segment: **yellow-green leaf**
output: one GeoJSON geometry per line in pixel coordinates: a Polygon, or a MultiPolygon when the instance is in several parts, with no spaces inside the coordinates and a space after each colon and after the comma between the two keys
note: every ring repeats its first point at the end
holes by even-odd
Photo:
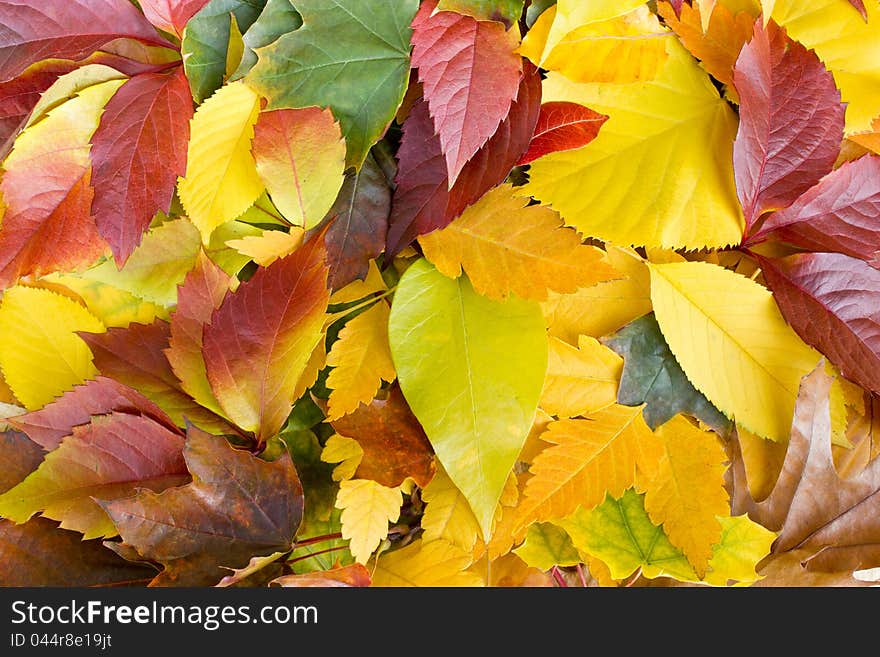
{"type": "Polygon", "coordinates": [[[480,534],[479,524],[465,497],[449,477],[439,462],[435,460],[437,467],[436,472],[432,480],[422,492],[421,496],[426,505],[421,522],[424,540],[428,542],[441,539],[469,553],[474,549],[480,534]]]}
{"type": "Polygon", "coordinates": [[[717,518],[722,528],[722,534],[719,544],[715,546],[712,558],[709,562],[710,570],[704,579],[707,583],[718,586],[725,586],[731,581],[743,584],[751,584],[762,578],[756,573],[756,565],[769,554],[771,546],[778,535],[744,516],[717,518]]]}
{"type": "Polygon", "coordinates": [[[529,527],[525,540],[520,546],[512,551],[530,566],[547,571],[553,566],[572,566],[578,564],[583,560],[565,530],[558,526],[550,523],[535,523],[529,527]]]}

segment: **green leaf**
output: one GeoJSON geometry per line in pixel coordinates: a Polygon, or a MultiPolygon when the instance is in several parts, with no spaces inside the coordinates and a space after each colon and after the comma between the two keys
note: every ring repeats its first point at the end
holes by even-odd
{"type": "Polygon", "coordinates": [[[294,31],[302,26],[302,18],[293,6],[290,0],[268,0],[265,7],[259,17],[246,32],[243,37],[245,48],[240,64],[230,80],[237,80],[246,75],[257,62],[258,58],[255,50],[269,45],[286,33],[294,31]]]}
{"type": "Polygon", "coordinates": [[[386,0],[382,2],[365,2],[361,0],[291,0],[305,23],[300,29],[284,35],[272,44],[258,50],[259,60],[246,78],[249,85],[269,100],[268,108],[330,107],[341,125],[348,149],[346,165],[360,167],[371,146],[381,137],[400,105],[409,80],[411,22],[418,8],[418,0],[386,0]]]}
{"type": "Polygon", "coordinates": [[[523,11],[524,0],[440,0],[437,6],[437,11],[453,11],[472,16],[479,19],[500,21],[509,27],[520,19],[523,11]]]}
{"type": "Polygon", "coordinates": [[[258,18],[266,3],[266,0],[212,0],[189,21],[185,29],[181,45],[185,70],[195,101],[200,103],[210,96],[223,84],[226,71],[228,49],[231,31],[231,15],[234,15],[239,30],[246,31],[258,18]]]}
{"type": "Polygon", "coordinates": [[[556,522],[569,534],[576,548],[602,561],[609,567],[612,577],[619,580],[627,578],[640,567],[645,578],[668,576],[684,581],[697,581],[696,575],[682,552],[671,544],[661,528],[652,523],[644,507],[644,496],[629,488],[619,500],[608,496],[603,504],[590,511],[585,511],[581,508],[564,520],[556,522]]]}
{"type": "Polygon", "coordinates": [[[529,431],[536,410],[547,365],[547,340],[539,305],[511,295],[506,301],[493,301],[476,293],[465,275],[453,280],[442,275],[426,259],[419,259],[404,273],[395,295],[388,329],[393,359],[404,395],[422,426],[448,474],[467,499],[486,538],[490,533],[494,512],[505,483],[529,431]]]}
{"type": "Polygon", "coordinates": [[[570,537],[564,529],[551,523],[535,523],[530,525],[523,544],[513,551],[530,566],[546,571],[553,566],[572,566],[583,562],[582,558],[573,544],[570,537]]]}
{"type": "Polygon", "coordinates": [[[634,321],[601,341],[625,359],[617,400],[621,405],[636,406],[646,404],[643,413],[646,423],[654,430],[679,413],[686,413],[698,418],[723,434],[729,432],[732,423],[698,391],[690,383],[668,346],[653,313],[634,321]]]}

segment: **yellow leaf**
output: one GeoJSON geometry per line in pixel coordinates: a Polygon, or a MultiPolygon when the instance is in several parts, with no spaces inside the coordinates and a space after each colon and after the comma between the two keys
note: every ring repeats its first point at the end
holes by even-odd
{"type": "MultiPolygon", "coordinates": [[[[554,587],[552,576],[538,569],[530,566],[515,554],[506,554],[491,562],[489,571],[490,577],[489,587],[515,587],[519,588],[554,587]]],[[[471,571],[481,577],[485,577],[486,571],[485,561],[471,566],[471,571]]]]}
{"type": "Polygon", "coordinates": [[[517,555],[529,565],[545,571],[554,566],[572,566],[581,563],[582,559],[565,530],[551,523],[535,523],[530,526],[523,543],[513,551],[517,555]]]}
{"type": "Polygon", "coordinates": [[[179,195],[186,212],[201,234],[203,244],[208,245],[213,231],[221,225],[234,219],[248,210],[263,192],[264,186],[257,173],[256,166],[251,150],[254,128],[260,109],[260,97],[240,80],[223,87],[200,105],[192,120],[186,177],[179,181],[179,195]]]}
{"type": "Polygon", "coordinates": [[[512,292],[521,298],[542,301],[547,299],[548,290],[567,293],[619,277],[618,273],[604,261],[602,250],[583,244],[577,232],[564,226],[558,215],[550,209],[528,204],[528,199],[515,196],[511,185],[505,184],[489,192],[444,229],[431,232],[419,239],[425,255],[443,274],[451,278],[458,278],[464,270],[477,292],[492,299],[504,299],[512,292]]]}
{"type": "Polygon", "coordinates": [[[325,334],[322,334],[307,362],[303,371],[294,389],[293,398],[298,399],[311,387],[315,384],[319,376],[321,370],[325,367],[327,355],[325,344],[325,334]]]}
{"type": "Polygon", "coordinates": [[[72,293],[108,328],[113,327],[126,328],[132,323],[148,324],[159,318],[167,320],[170,316],[167,308],[142,299],[125,290],[101,282],[87,280],[74,275],[56,273],[40,278],[39,285],[63,294],[72,293]]]}
{"type": "Polygon", "coordinates": [[[369,267],[368,274],[364,280],[356,280],[333,293],[330,300],[330,304],[346,304],[363,299],[368,296],[376,293],[385,292],[387,287],[375,261],[371,261],[369,267]]]}
{"type": "Polygon", "coordinates": [[[591,337],[580,336],[578,349],[551,335],[548,359],[548,368],[540,405],[547,412],[562,418],[588,414],[613,404],[617,398],[617,391],[623,367],[623,359],[610,349],[591,337]]]}
{"type": "Polygon", "coordinates": [[[711,17],[714,11],[716,0],[697,0],[696,3],[699,8],[702,28],[704,32],[708,32],[711,17]]]}
{"type": "Polygon", "coordinates": [[[289,233],[281,230],[264,230],[260,236],[246,236],[239,239],[227,240],[226,245],[246,257],[250,258],[260,266],[268,266],[277,260],[291,254],[299,248],[302,244],[305,231],[298,227],[291,227],[289,233]]]}
{"type": "Polygon", "coordinates": [[[359,466],[364,454],[363,450],[357,441],[348,437],[335,434],[328,438],[321,453],[320,460],[327,463],[336,463],[340,464],[333,470],[331,477],[333,481],[341,481],[351,479],[359,466]]]}
{"type": "Polygon", "coordinates": [[[770,552],[770,548],[777,536],[775,533],[750,520],[746,515],[733,517],[722,517],[718,518],[722,528],[722,535],[709,563],[710,570],[704,579],[706,583],[717,586],[726,586],[731,580],[740,584],[750,584],[762,579],[756,572],[756,565],[770,552]]]}
{"type": "Polygon", "coordinates": [[[787,451],[787,443],[781,443],[759,437],[741,426],[737,426],[737,435],[745,469],[748,488],[750,494],[755,501],[759,502],[767,498],[772,491],[783,466],[787,451]]]}
{"type": "Polygon", "coordinates": [[[542,451],[550,445],[540,438],[554,418],[540,408],[538,408],[534,421],[525,443],[518,458],[518,462],[530,465],[541,451],[542,451]]]}
{"type": "MultiPolygon", "coordinates": [[[[24,127],[29,128],[44,118],[53,110],[80,95],[89,88],[100,87],[103,83],[115,80],[119,83],[107,87],[111,95],[123,84],[126,78],[122,73],[111,67],[99,64],[87,64],[60,77],[44,92],[40,96],[39,100],[33,108],[24,127]]],[[[100,101],[100,107],[105,106],[110,97],[104,96],[100,101]]],[[[79,127],[85,130],[90,122],[81,121],[79,127]]],[[[81,117],[85,117],[85,113],[81,107],[79,111],[81,117]]],[[[95,131],[97,124],[91,126],[91,132],[95,131]]],[[[100,118],[96,114],[95,123],[100,118]]]]}
{"type": "Polygon", "coordinates": [[[381,555],[378,559],[372,578],[372,586],[383,587],[478,587],[483,585],[483,578],[468,570],[472,562],[472,556],[460,548],[443,540],[424,541],[420,539],[404,547],[381,555]]]}
{"type": "Polygon", "coordinates": [[[368,479],[354,479],[340,482],[335,507],[341,509],[342,538],[350,540],[349,550],[359,563],[365,563],[387,535],[389,530],[388,523],[398,520],[403,499],[400,488],[389,488],[368,479]]]}
{"type": "Polygon", "coordinates": [[[327,365],[333,367],[327,378],[326,385],[330,390],[327,419],[332,421],[356,410],[360,404],[372,401],[383,380],[390,383],[395,380],[396,374],[391,355],[388,335],[389,305],[381,299],[367,310],[347,322],[327,357],[327,365]]]}
{"type": "Polygon", "coordinates": [[[433,479],[422,492],[422,499],[426,504],[421,522],[424,540],[428,542],[440,539],[469,553],[474,549],[480,534],[479,524],[466,499],[443,469],[439,462],[435,459],[437,469],[433,479]]]}
{"type": "Polygon", "coordinates": [[[609,246],[607,252],[608,261],[624,278],[581,289],[571,294],[564,295],[551,293],[542,308],[550,334],[564,340],[572,345],[577,345],[580,334],[598,338],[607,335],[651,311],[650,288],[650,276],[643,260],[633,250],[609,246]]]}
{"type": "Polygon", "coordinates": [[[542,439],[553,445],[537,455],[530,469],[531,476],[525,487],[524,498],[517,513],[519,533],[523,533],[528,525],[536,521],[554,520],[568,516],[580,506],[586,511],[602,503],[606,496],[619,497],[635,483],[637,468],[645,472],[652,472],[662,453],[657,439],[644,422],[641,407],[628,407],[615,404],[590,415],[587,419],[560,420],[550,424],[542,439]]]}
{"type": "Polygon", "coordinates": [[[646,492],[645,508],[654,524],[661,525],[670,542],[681,550],[701,578],[707,569],[713,545],[721,540],[722,528],[715,517],[729,514],[729,498],[723,483],[727,457],[715,433],[700,430],[680,414],[656,429],[655,433],[664,449],[654,474],[639,487],[646,492]]]}
{"type": "Polygon", "coordinates": [[[5,290],[0,305],[0,368],[6,381],[18,400],[29,410],[39,409],[57,396],[97,374],[89,347],[76,335],[77,331],[99,333],[105,330],[103,324],[85,308],[69,298],[45,289],[17,286],[5,290]]]}
{"type": "Polygon", "coordinates": [[[787,442],[801,378],[816,368],[821,356],[803,342],[784,320],[770,292],[759,284],[740,275],[707,263],[689,262],[650,266],[652,299],[657,320],[671,350],[691,383],[728,417],[757,434],[778,441],[787,442]]]}
{"type": "Polygon", "coordinates": [[[619,244],[680,248],[721,247],[741,242],[743,225],[742,212],[736,196],[732,162],[733,143],[737,130],[736,116],[705,73],[672,33],[656,39],[665,41],[670,58],[661,73],[652,81],[623,84],[601,83],[578,84],[552,71],[544,82],[543,101],[567,101],[582,104],[610,117],[594,140],[583,148],[547,154],[531,163],[530,180],[520,191],[557,210],[566,222],[588,236],[619,244]]]}
{"type": "Polygon", "coordinates": [[[776,0],[773,10],[773,19],[786,29],[790,37],[813,50],[832,73],[841,92],[842,100],[846,105],[846,135],[868,130],[880,107],[880,4],[870,1],[864,3],[868,17],[868,22],[846,0],[776,0]]]}
{"type": "Polygon", "coordinates": [[[243,36],[234,13],[229,12],[231,21],[226,60],[225,75],[224,79],[228,80],[237,69],[244,53],[245,47],[243,36]]]}

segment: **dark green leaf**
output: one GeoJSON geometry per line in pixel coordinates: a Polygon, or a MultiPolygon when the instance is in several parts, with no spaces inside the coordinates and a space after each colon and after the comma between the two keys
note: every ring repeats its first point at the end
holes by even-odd
{"type": "Polygon", "coordinates": [[[259,17],[243,35],[243,39],[245,48],[241,62],[235,73],[231,77],[232,81],[245,76],[257,62],[258,58],[255,50],[269,45],[285,34],[293,31],[302,26],[302,18],[293,6],[290,0],[268,0],[265,7],[259,17]]]}

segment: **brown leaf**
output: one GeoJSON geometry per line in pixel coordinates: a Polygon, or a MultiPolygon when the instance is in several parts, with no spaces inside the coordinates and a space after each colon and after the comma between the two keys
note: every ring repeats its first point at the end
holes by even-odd
{"type": "Polygon", "coordinates": [[[283,576],[273,580],[268,584],[284,587],[367,587],[371,585],[370,573],[365,566],[359,563],[343,567],[337,567],[329,570],[297,575],[296,574],[283,576]]]}
{"type": "Polygon", "coordinates": [[[12,430],[10,431],[0,432],[0,494],[4,493],[18,484],[38,467],[44,456],[43,450],[23,433],[12,430]]]}

